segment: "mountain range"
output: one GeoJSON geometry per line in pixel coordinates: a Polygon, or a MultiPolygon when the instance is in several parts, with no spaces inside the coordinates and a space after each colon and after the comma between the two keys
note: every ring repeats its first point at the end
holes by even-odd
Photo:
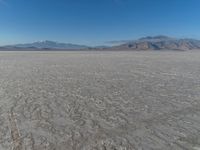
{"type": "Polygon", "coordinates": [[[153,37],[149,36],[147,37],[141,38],[137,40],[133,41],[130,41],[126,43],[116,46],[112,47],[112,49],[116,49],[117,50],[121,49],[124,50],[191,50],[200,49],[200,40],[192,39],[181,39],[173,38],[165,36],[155,36],[153,37]]]}
{"type": "MultiPolygon", "coordinates": [[[[62,43],[51,41],[43,41],[31,43],[23,44],[9,45],[0,47],[0,50],[51,50],[134,50],[132,51],[137,50],[137,51],[142,50],[195,50],[199,49],[200,51],[200,40],[192,39],[181,39],[164,36],[160,35],[162,36],[149,36],[141,38],[137,40],[121,41],[118,42],[121,44],[117,45],[108,47],[109,46],[104,46],[90,47],[85,45],[81,45],[68,43],[62,43]]],[[[118,41],[114,42],[117,43],[117,42],[118,41]]]]}
{"type": "Polygon", "coordinates": [[[21,44],[11,45],[4,46],[2,47],[9,48],[18,48],[27,49],[25,48],[32,49],[56,49],[60,50],[69,49],[73,50],[78,49],[84,49],[88,48],[88,46],[75,44],[67,43],[62,43],[51,41],[45,40],[47,41],[40,41],[32,43],[21,44]]]}

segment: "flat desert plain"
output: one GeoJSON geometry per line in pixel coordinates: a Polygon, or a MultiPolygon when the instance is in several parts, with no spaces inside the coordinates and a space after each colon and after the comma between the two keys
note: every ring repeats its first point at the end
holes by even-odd
{"type": "Polygon", "coordinates": [[[200,150],[200,51],[177,52],[177,51],[122,52],[85,52],[75,52],[0,52],[0,150],[200,150]]]}

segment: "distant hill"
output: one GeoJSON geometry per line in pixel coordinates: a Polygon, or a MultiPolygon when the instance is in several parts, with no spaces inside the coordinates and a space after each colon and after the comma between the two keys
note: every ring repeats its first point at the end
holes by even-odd
{"type": "Polygon", "coordinates": [[[83,45],[74,44],[68,43],[62,43],[51,41],[41,41],[37,42],[24,44],[19,44],[13,45],[3,46],[6,48],[20,48],[25,49],[23,48],[36,49],[47,49],[45,50],[52,49],[72,49],[70,50],[77,49],[84,49],[88,48],[87,46],[83,45]]]}
{"type": "Polygon", "coordinates": [[[128,42],[117,46],[112,47],[113,50],[150,50],[189,50],[200,49],[200,40],[190,39],[178,39],[165,36],[158,36],[152,37],[148,36],[148,37],[141,38],[137,40],[128,42]]]}
{"type": "MultiPolygon", "coordinates": [[[[51,41],[45,41],[30,43],[24,44],[20,44],[4,46],[0,47],[1,52],[2,51],[10,51],[8,50],[17,51],[21,50],[26,51],[32,51],[41,50],[52,51],[61,50],[65,51],[73,50],[71,51],[78,50],[87,50],[94,51],[99,50],[97,51],[105,50],[103,51],[110,50],[137,50],[135,51],[144,50],[195,50],[199,49],[200,51],[200,40],[190,39],[179,39],[160,35],[162,36],[149,36],[141,38],[137,40],[132,41],[128,41],[124,40],[118,42],[120,43],[124,43],[116,46],[101,46],[91,47],[83,45],[74,44],[68,43],[62,43],[51,41]]],[[[112,41],[112,43],[117,43],[118,41],[112,41]]]]}

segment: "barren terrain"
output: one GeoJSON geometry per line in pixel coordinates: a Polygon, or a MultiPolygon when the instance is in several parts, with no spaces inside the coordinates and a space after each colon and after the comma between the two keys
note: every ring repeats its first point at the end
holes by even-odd
{"type": "Polygon", "coordinates": [[[200,52],[151,51],[152,52],[0,52],[0,150],[200,150],[200,52]]]}

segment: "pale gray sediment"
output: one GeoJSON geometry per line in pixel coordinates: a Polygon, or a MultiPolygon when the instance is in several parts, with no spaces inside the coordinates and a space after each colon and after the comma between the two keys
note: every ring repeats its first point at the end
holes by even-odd
{"type": "Polygon", "coordinates": [[[76,150],[192,150],[196,150],[200,149],[200,52],[175,52],[171,51],[159,52],[130,52],[125,52],[0,52],[0,150],[76,150]]]}

